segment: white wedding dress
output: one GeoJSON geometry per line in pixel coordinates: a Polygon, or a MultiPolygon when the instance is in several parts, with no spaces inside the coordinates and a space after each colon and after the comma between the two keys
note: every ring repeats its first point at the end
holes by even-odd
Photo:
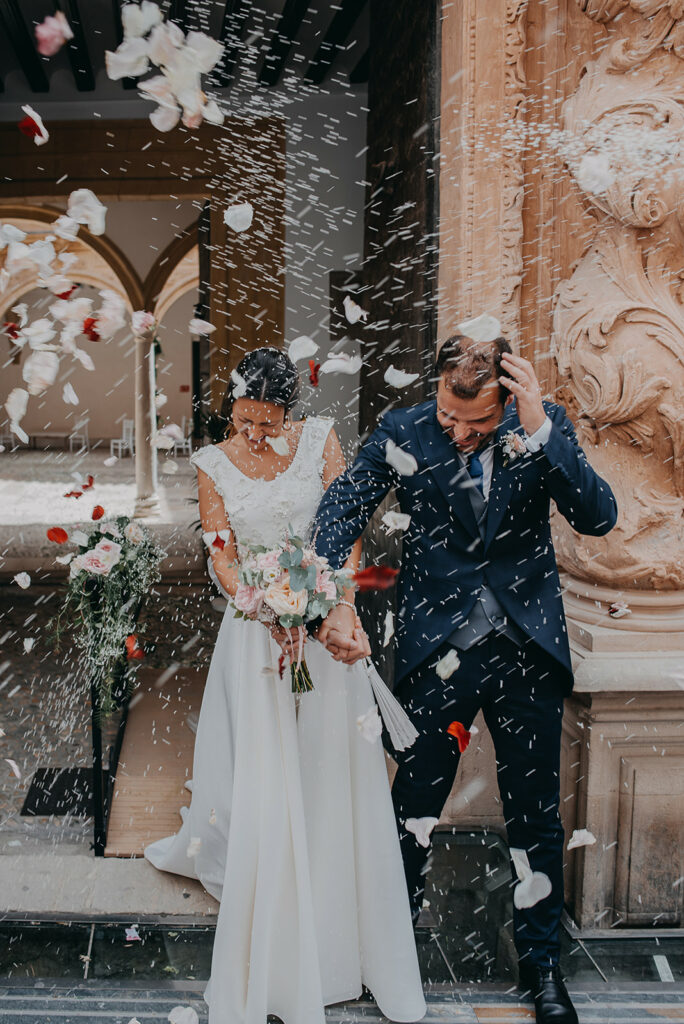
{"type": "MultiPolygon", "coordinates": [[[[304,651],[316,690],[301,697],[297,711],[288,671],[280,680],[277,669],[280,651],[263,624],[235,619],[230,605],[222,621],[208,674],[196,735],[191,805],[183,810],[180,832],[147,846],[144,856],[159,869],[199,879],[220,904],[208,991],[209,1024],[265,1024],[268,1013],[288,1024],[324,1024],[324,1005],[357,998],[366,984],[384,1014],[393,1021],[418,1021],[426,1014],[406,889],[381,740],[370,743],[359,732],[356,720],[375,704],[365,668],[337,664],[319,643],[309,640],[304,651]]],[[[210,477],[223,501],[237,544],[277,545],[290,525],[300,536],[308,536],[322,493],[323,450],[332,421],[321,418],[306,419],[293,462],[275,481],[254,480],[246,476],[213,444],[196,452],[190,460],[210,477]]]]}

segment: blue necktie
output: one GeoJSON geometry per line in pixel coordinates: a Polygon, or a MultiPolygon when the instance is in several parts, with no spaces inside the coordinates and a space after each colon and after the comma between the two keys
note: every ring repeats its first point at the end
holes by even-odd
{"type": "Polygon", "coordinates": [[[467,458],[466,464],[467,470],[470,476],[482,497],[484,498],[484,483],[483,485],[484,474],[483,467],[478,453],[471,453],[467,458]]]}

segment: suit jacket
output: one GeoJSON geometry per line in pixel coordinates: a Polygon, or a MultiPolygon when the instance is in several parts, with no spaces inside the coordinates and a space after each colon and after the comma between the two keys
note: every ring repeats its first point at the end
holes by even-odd
{"type": "Polygon", "coordinates": [[[466,487],[472,483],[457,456],[454,444],[438,423],[435,400],[413,407],[389,411],[361,449],[353,465],[332,483],[323,498],[316,517],[316,549],[336,567],[342,566],[373,513],[392,486],[402,511],[411,515],[411,523],[403,538],[402,566],[398,580],[396,680],[410,673],[468,617],[486,580],[505,611],[524,634],[554,657],[565,672],[568,691],[572,688],[572,672],[566,625],[549,519],[551,498],[574,529],[583,534],[604,535],[616,524],[617,504],[609,485],[593,471],[577,441],[573,426],[560,405],[543,403],[552,424],[551,436],[541,451],[520,456],[504,465],[501,439],[509,430],[524,434],[513,403],[507,406],[497,433],[485,535],[481,537],[466,487]],[[415,457],[419,467],[413,476],[400,475],[386,462],[385,449],[388,438],[415,457]]]}

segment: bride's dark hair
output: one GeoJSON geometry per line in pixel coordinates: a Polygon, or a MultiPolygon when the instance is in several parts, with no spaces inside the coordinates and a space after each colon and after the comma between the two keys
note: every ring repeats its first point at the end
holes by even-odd
{"type": "Polygon", "coordinates": [[[300,395],[300,379],[296,366],[284,352],[274,347],[269,346],[259,348],[246,354],[236,368],[236,376],[245,384],[241,387],[231,378],[228,383],[222,409],[223,415],[230,421],[235,398],[234,391],[238,390],[242,392],[239,397],[261,402],[268,402],[283,407],[286,415],[295,407],[300,395]]]}

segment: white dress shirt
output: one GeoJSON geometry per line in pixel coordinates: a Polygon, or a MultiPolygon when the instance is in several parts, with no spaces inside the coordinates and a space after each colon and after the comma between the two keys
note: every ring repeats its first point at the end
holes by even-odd
{"type": "MultiPolygon", "coordinates": [[[[478,453],[483,470],[483,494],[486,502],[490,492],[493,468],[494,452],[496,442],[493,441],[487,448],[478,453]]],[[[538,452],[548,440],[552,429],[552,420],[547,416],[541,427],[530,436],[523,434],[523,438],[527,447],[530,452],[538,452]]],[[[457,450],[458,458],[462,467],[467,467],[467,456],[457,450]]]]}

